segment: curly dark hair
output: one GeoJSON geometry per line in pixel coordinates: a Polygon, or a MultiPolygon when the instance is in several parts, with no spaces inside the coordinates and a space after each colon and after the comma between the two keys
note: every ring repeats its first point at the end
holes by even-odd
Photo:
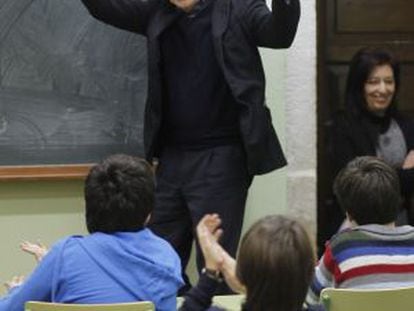
{"type": "Polygon", "coordinates": [[[84,190],[85,195],[86,213],[86,223],[89,233],[98,232],[110,233],[120,231],[137,231],[144,227],[147,219],[153,209],[154,201],[154,178],[152,170],[150,166],[145,160],[127,155],[117,154],[109,157],[98,164],[92,167],[86,179],[84,190]]]}

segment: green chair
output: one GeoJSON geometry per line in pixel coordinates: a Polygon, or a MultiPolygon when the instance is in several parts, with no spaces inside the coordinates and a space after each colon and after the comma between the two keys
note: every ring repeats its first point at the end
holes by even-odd
{"type": "Polygon", "coordinates": [[[322,290],[320,300],[327,311],[407,311],[414,310],[414,287],[402,287],[404,288],[382,289],[344,289],[326,288],[322,290]]]}
{"type": "Polygon", "coordinates": [[[214,296],[213,299],[213,306],[219,307],[226,310],[227,311],[240,311],[243,303],[245,299],[245,296],[236,294],[237,295],[226,295],[220,296],[222,295],[214,296]]]}
{"type": "Polygon", "coordinates": [[[93,311],[91,310],[98,311],[155,311],[154,303],[147,301],[128,303],[101,304],[73,304],[53,303],[34,301],[28,301],[25,305],[25,311],[93,311]]]}

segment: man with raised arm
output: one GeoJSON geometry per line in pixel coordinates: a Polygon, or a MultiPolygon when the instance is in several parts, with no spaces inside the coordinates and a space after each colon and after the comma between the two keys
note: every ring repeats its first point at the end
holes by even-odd
{"type": "MultiPolygon", "coordinates": [[[[286,161],[272,124],[270,113],[265,104],[265,77],[258,47],[279,48],[289,48],[295,36],[300,14],[300,0],[273,0],[271,11],[263,0],[81,0],[92,15],[105,23],[146,36],[148,48],[148,95],[145,113],[144,144],[147,160],[158,163],[157,173],[156,204],[151,223],[152,230],[169,241],[175,248],[181,257],[183,268],[187,265],[191,250],[194,227],[205,213],[217,213],[221,215],[226,234],[223,238],[222,245],[231,255],[235,255],[240,235],[248,189],[254,175],[266,173],[286,165],[286,161]]],[[[198,249],[197,262],[199,269],[204,266],[198,249]]],[[[187,285],[182,292],[190,287],[187,279],[187,285]]]]}

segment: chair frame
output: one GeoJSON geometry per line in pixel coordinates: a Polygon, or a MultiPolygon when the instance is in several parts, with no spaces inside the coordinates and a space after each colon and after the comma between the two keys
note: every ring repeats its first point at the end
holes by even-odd
{"type": "Polygon", "coordinates": [[[348,289],[326,288],[322,290],[320,297],[320,301],[324,306],[327,311],[393,311],[397,310],[399,311],[412,310],[414,306],[414,286],[412,287],[404,287],[385,289],[348,289]]]}

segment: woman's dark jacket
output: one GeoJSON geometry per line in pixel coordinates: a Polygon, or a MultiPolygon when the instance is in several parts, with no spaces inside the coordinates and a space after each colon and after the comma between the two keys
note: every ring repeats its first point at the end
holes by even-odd
{"type": "MultiPolygon", "coordinates": [[[[249,174],[262,174],[286,165],[286,161],[278,139],[272,125],[270,111],[265,105],[265,75],[257,46],[272,48],[286,48],[290,46],[295,36],[300,14],[299,0],[273,0],[271,13],[264,0],[216,0],[212,15],[212,33],[216,57],[231,91],[239,106],[239,118],[241,138],[247,157],[249,174]]],[[[160,45],[160,34],[179,16],[180,12],[165,0],[82,0],[92,15],[102,21],[120,28],[147,36],[148,56],[148,96],[145,114],[144,137],[144,146],[147,159],[151,160],[158,152],[161,144],[159,136],[161,126],[163,93],[160,45]]]]}
{"type": "MultiPolygon", "coordinates": [[[[358,156],[376,156],[376,146],[379,132],[386,131],[389,124],[389,120],[372,117],[363,114],[356,116],[344,112],[338,114],[334,123],[332,141],[333,160],[335,164],[337,172],[344,167],[351,160],[358,156]],[[379,127],[387,127],[382,130],[379,127]]],[[[414,149],[414,124],[411,120],[397,114],[392,118],[396,121],[402,132],[407,146],[407,152],[414,149]]],[[[414,169],[405,169],[399,168],[398,172],[403,195],[406,196],[413,193],[414,185],[414,169]]]]}

